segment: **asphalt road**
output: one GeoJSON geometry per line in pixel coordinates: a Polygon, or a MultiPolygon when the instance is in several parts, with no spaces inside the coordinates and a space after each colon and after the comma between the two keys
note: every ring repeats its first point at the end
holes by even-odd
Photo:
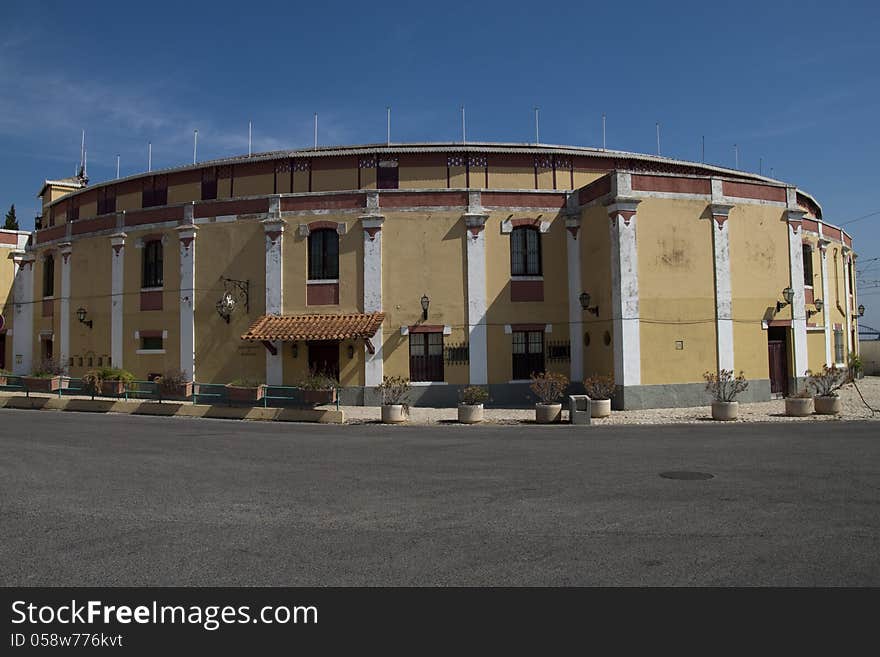
{"type": "Polygon", "coordinates": [[[555,427],[441,427],[328,426],[1,410],[0,415],[0,585],[880,585],[880,424],[836,423],[589,428],[555,427]],[[713,479],[689,481],[660,478],[660,471],[711,472],[713,479]]]}

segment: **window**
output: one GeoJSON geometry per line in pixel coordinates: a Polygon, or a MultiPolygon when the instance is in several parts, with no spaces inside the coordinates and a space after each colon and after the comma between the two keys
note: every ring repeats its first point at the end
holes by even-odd
{"type": "Polygon", "coordinates": [[[377,189],[398,189],[399,185],[399,169],[397,160],[379,160],[377,170],[377,189]]]}
{"type": "Polygon", "coordinates": [[[167,205],[167,177],[163,175],[148,178],[143,181],[142,196],[142,208],[167,205]]]}
{"type": "Polygon", "coordinates": [[[163,287],[163,246],[161,240],[150,240],[144,244],[143,255],[143,270],[142,287],[147,288],[163,287]]]}
{"type": "Polygon", "coordinates": [[[844,363],[845,360],[844,355],[843,330],[840,328],[834,328],[834,341],[835,359],[835,363],[844,363]]]}
{"type": "Polygon", "coordinates": [[[201,200],[213,200],[217,198],[217,171],[216,167],[209,167],[202,170],[201,195],[201,200]]]}
{"type": "Polygon", "coordinates": [[[72,198],[68,200],[67,209],[67,221],[75,221],[79,219],[79,201],[78,197],[76,198],[72,198]]]}
{"type": "Polygon", "coordinates": [[[54,296],[54,258],[51,254],[47,254],[44,259],[43,276],[43,297],[50,297],[54,296]]]}
{"type": "Polygon", "coordinates": [[[513,380],[524,380],[529,379],[532,373],[539,373],[544,371],[544,334],[540,331],[513,331],[513,380]]]}
{"type": "Polygon", "coordinates": [[[511,231],[511,275],[516,276],[538,276],[542,274],[540,234],[537,228],[529,227],[517,227],[511,231]]]}
{"type": "Polygon", "coordinates": [[[812,247],[808,244],[803,244],[802,248],[803,260],[804,285],[812,287],[814,275],[813,270],[812,247]]]}
{"type": "Polygon", "coordinates": [[[309,234],[308,251],[309,268],[307,277],[311,280],[328,280],[338,279],[339,275],[338,259],[339,251],[339,239],[337,231],[333,229],[321,229],[313,231],[309,234]]]}
{"type": "Polygon", "coordinates": [[[100,188],[97,191],[97,214],[100,215],[116,212],[116,191],[115,186],[110,186],[106,187],[100,188]]]}
{"type": "Polygon", "coordinates": [[[164,349],[163,338],[160,336],[141,336],[141,350],[146,351],[159,351],[164,349]]]}
{"type": "Polygon", "coordinates": [[[410,333],[410,381],[444,381],[443,356],[443,332],[431,332],[429,333],[410,333]]]}

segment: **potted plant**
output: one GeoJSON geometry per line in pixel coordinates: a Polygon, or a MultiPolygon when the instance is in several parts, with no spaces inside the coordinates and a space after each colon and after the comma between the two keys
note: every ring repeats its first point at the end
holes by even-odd
{"type": "Polygon", "coordinates": [[[105,396],[120,396],[124,395],[129,385],[133,383],[135,378],[132,373],[120,368],[105,367],[98,370],[101,383],[99,387],[101,394],[105,396]]]}
{"type": "Polygon", "coordinates": [[[265,395],[266,385],[254,379],[246,378],[239,378],[226,385],[227,397],[229,402],[249,403],[253,404],[261,400],[265,395]]]}
{"type": "Polygon", "coordinates": [[[825,365],[821,372],[814,374],[807,370],[808,379],[807,384],[814,394],[815,410],[817,414],[832,415],[840,414],[842,407],[842,402],[837,392],[848,382],[847,371],[834,365],[830,366],[825,365]]]}
{"type": "Polygon", "coordinates": [[[615,390],[615,384],[613,376],[603,376],[595,374],[585,379],[584,384],[585,391],[590,400],[590,412],[592,418],[601,418],[610,416],[611,412],[611,398],[615,390]]]}
{"type": "Polygon", "coordinates": [[[786,396],[784,401],[785,405],[785,413],[787,416],[800,417],[810,416],[813,412],[813,396],[808,390],[803,389],[790,396],[786,396]]]}
{"type": "Polygon", "coordinates": [[[13,375],[12,373],[2,369],[0,369],[0,386],[6,386],[8,383],[8,377],[13,375]]]}
{"type": "Polygon", "coordinates": [[[848,366],[851,378],[854,379],[862,379],[864,375],[864,369],[863,362],[860,356],[854,352],[850,352],[848,360],[848,366]]]}
{"type": "Polygon", "coordinates": [[[385,376],[382,382],[378,387],[382,397],[381,416],[382,423],[391,424],[398,424],[406,421],[409,414],[409,406],[410,382],[408,378],[402,377],[393,377],[385,376]]]}
{"type": "Polygon", "coordinates": [[[52,393],[56,392],[60,389],[67,387],[67,381],[63,377],[64,371],[64,367],[56,361],[49,359],[44,359],[31,375],[22,377],[23,384],[28,393],[33,392],[52,393]]]}
{"type": "Polygon", "coordinates": [[[738,403],[735,398],[749,387],[743,371],[737,377],[732,370],[720,369],[717,374],[708,371],[703,374],[706,381],[706,390],[712,395],[712,419],[717,420],[728,421],[737,419],[738,411],[738,403]]]}
{"type": "Polygon", "coordinates": [[[182,370],[172,369],[167,371],[154,380],[155,386],[155,391],[159,401],[166,400],[187,400],[191,398],[193,393],[193,383],[182,370]]]}
{"type": "Polygon", "coordinates": [[[86,372],[81,378],[82,392],[90,395],[93,401],[95,396],[101,394],[103,385],[102,370],[93,369],[86,372]]]}
{"type": "Polygon", "coordinates": [[[464,424],[480,423],[483,419],[484,413],[484,403],[488,400],[489,396],[488,392],[484,387],[478,386],[467,386],[460,392],[460,401],[458,405],[458,422],[464,424]]]}
{"type": "Polygon", "coordinates": [[[312,405],[330,404],[335,402],[337,398],[337,393],[338,381],[332,377],[322,372],[310,371],[308,376],[303,379],[299,385],[302,391],[303,404],[312,405]]]}
{"type": "Polygon", "coordinates": [[[562,405],[559,400],[565,391],[569,383],[569,379],[561,373],[551,372],[545,372],[537,374],[532,374],[530,388],[539,399],[535,406],[536,414],[536,423],[541,424],[555,423],[561,420],[561,413],[562,405]]]}

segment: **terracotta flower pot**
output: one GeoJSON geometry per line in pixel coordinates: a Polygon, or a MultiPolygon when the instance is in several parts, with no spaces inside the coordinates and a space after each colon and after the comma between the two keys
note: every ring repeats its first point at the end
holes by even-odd
{"type": "Polygon", "coordinates": [[[562,403],[537,403],[535,406],[537,424],[547,424],[559,422],[561,418],[562,403]]]}
{"type": "Polygon", "coordinates": [[[815,404],[815,410],[817,414],[828,415],[838,415],[842,410],[842,401],[840,397],[832,396],[817,396],[814,398],[815,404]]]}
{"type": "Polygon", "coordinates": [[[484,409],[483,404],[458,404],[458,422],[464,424],[472,424],[482,422],[484,417],[484,409]]]}
{"type": "Polygon", "coordinates": [[[185,382],[170,389],[162,390],[161,386],[157,385],[155,393],[156,397],[161,400],[188,400],[192,397],[193,391],[193,382],[185,382]]]}
{"type": "Polygon", "coordinates": [[[110,380],[102,382],[101,394],[104,396],[121,396],[125,394],[126,388],[125,383],[120,380],[110,380]]]}
{"type": "Polygon", "coordinates": [[[813,399],[809,397],[792,397],[790,398],[785,398],[785,413],[787,416],[800,417],[810,416],[813,412],[813,399]]]}
{"type": "Polygon", "coordinates": [[[317,390],[303,390],[302,393],[303,403],[309,405],[315,405],[330,404],[335,402],[337,398],[337,392],[335,388],[329,388],[331,389],[317,390]]]}
{"type": "Polygon", "coordinates": [[[266,384],[261,384],[256,387],[246,387],[226,385],[227,397],[229,401],[241,403],[255,403],[263,399],[265,395],[266,384]]]}
{"type": "Polygon", "coordinates": [[[712,416],[713,420],[726,421],[732,421],[737,419],[738,413],[738,407],[739,403],[735,401],[730,402],[712,401],[712,416]]]}
{"type": "Polygon", "coordinates": [[[55,376],[46,378],[40,377],[22,377],[22,381],[24,386],[28,392],[52,393],[58,391],[62,386],[60,374],[55,376]]]}
{"type": "Polygon", "coordinates": [[[591,399],[590,404],[590,412],[592,418],[603,418],[611,415],[611,399],[591,399]]]}
{"type": "Polygon", "coordinates": [[[0,375],[0,386],[4,386],[8,385],[8,382],[7,375],[3,374],[5,375],[0,375]]]}
{"type": "Polygon", "coordinates": [[[406,408],[403,404],[390,404],[381,406],[381,417],[382,423],[389,424],[398,424],[406,421],[408,415],[406,408]]]}

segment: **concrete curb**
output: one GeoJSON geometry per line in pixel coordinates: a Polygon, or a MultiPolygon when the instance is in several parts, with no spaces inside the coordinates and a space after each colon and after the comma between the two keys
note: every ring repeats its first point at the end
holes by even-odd
{"type": "Polygon", "coordinates": [[[210,418],[262,421],[302,422],[344,424],[345,419],[343,410],[248,407],[233,407],[169,402],[163,403],[99,399],[94,400],[35,396],[0,396],[0,408],[105,413],[115,413],[152,416],[210,418]]]}

